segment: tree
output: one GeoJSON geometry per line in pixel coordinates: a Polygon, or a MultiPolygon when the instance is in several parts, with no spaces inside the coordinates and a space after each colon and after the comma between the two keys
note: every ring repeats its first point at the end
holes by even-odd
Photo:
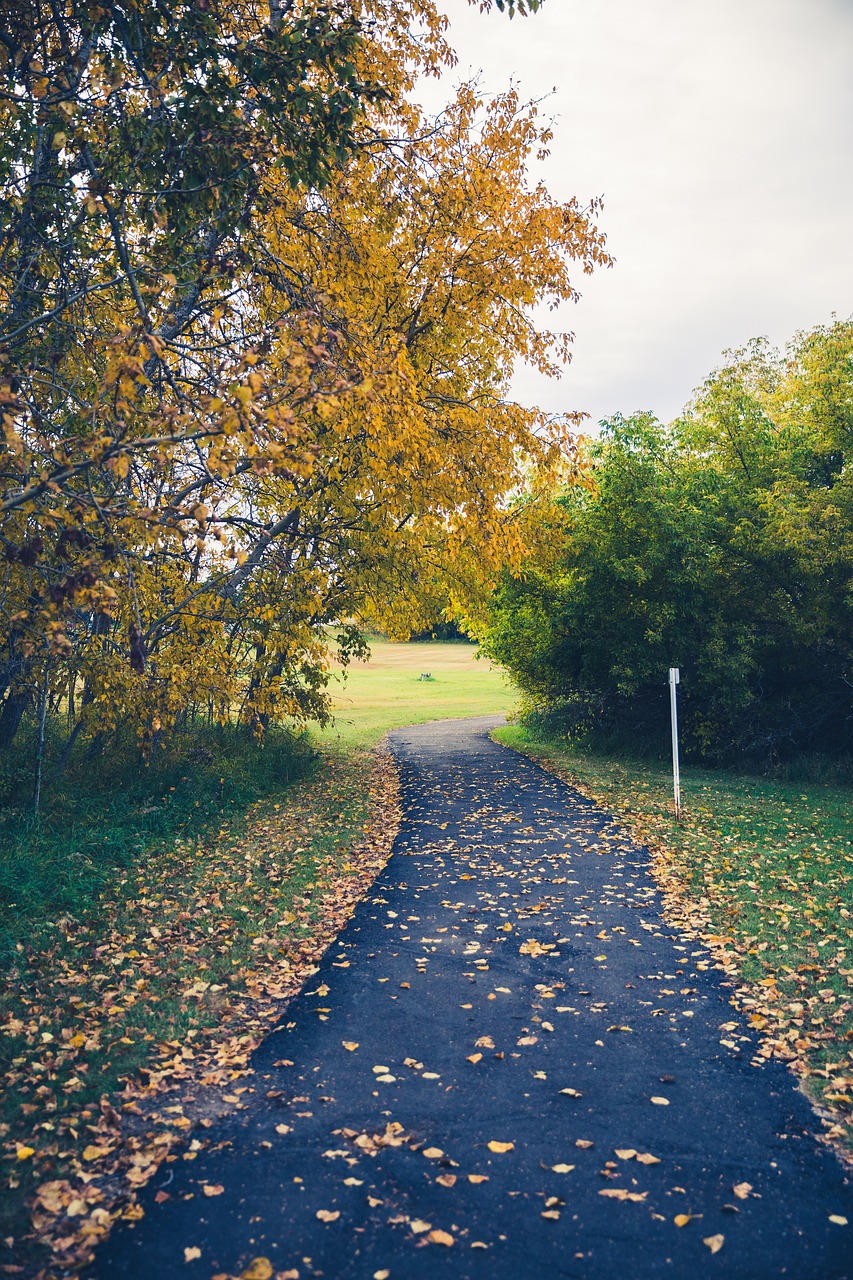
{"type": "MultiPolygon", "coordinates": [[[[97,11],[95,39],[50,163],[63,177],[41,233],[57,263],[41,267],[38,317],[7,348],[5,594],[9,728],[16,697],[27,698],[50,654],[53,696],[67,689],[81,714],[72,733],[133,721],[147,739],[196,702],[225,717],[236,704],[259,729],[271,715],[323,716],[328,623],[352,616],[372,617],[402,631],[431,622],[448,598],[470,608],[503,559],[517,561],[524,543],[525,517],[503,499],[531,468],[553,465],[558,452],[533,415],[503,398],[513,358],[521,355],[552,371],[567,351],[562,337],[536,332],[527,311],[541,296],[573,297],[567,258],[589,270],[608,259],[588,209],[556,203],[526,180],[526,158],[550,136],[512,92],[486,104],[467,86],[439,121],[427,122],[407,97],[416,69],[433,69],[449,57],[432,4],[399,0],[390,16],[379,2],[353,5],[335,18],[312,6],[282,7],[262,21],[257,12],[156,5],[139,26],[117,7],[97,11]],[[164,34],[167,14],[177,20],[176,53],[164,34]],[[99,178],[81,185],[91,152],[99,178]],[[226,127],[215,104],[224,95],[226,127]]],[[[66,91],[53,71],[41,99],[28,93],[34,139],[45,103],[60,112],[66,91]]],[[[355,629],[342,629],[344,654],[359,644],[355,629]]],[[[29,233],[20,218],[8,241],[20,245],[29,233]]],[[[40,189],[33,160],[18,167],[40,189]]],[[[21,269],[9,267],[9,298],[21,269]]]]}
{"type": "Polygon", "coordinates": [[[849,468],[853,323],[841,322],[797,336],[783,357],[760,341],[737,353],[707,381],[681,419],[665,429],[649,415],[613,420],[590,452],[595,488],[567,493],[552,518],[563,522],[558,549],[550,563],[529,566],[522,576],[507,575],[496,597],[487,647],[513,671],[540,710],[571,733],[615,733],[664,743],[666,731],[665,683],[667,667],[680,666],[687,747],[709,761],[749,756],[763,762],[804,750],[849,752],[853,734],[851,679],[853,675],[853,495],[849,468]]]}

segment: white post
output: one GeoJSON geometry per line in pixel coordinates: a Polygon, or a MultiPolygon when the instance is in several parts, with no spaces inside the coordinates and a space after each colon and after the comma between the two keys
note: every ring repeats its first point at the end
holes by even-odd
{"type": "Polygon", "coordinates": [[[680,673],[678,668],[669,668],[669,677],[671,720],[674,796],[676,820],[680,821],[682,816],[681,801],[678,738],[677,699],[676,688],[680,679],[680,673]]]}

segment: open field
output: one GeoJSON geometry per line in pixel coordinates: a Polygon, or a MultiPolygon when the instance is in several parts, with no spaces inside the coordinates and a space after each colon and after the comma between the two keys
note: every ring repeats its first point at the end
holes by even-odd
{"type": "Polygon", "coordinates": [[[431,720],[511,711],[516,703],[516,692],[500,669],[484,659],[477,658],[476,646],[463,642],[428,642],[394,643],[372,637],[370,662],[353,662],[336,687],[334,698],[336,723],[322,734],[323,744],[368,745],[378,740],[388,729],[431,720]],[[421,673],[430,673],[433,679],[420,681],[421,673]]]}
{"type": "Polygon", "coordinates": [[[812,1096],[832,1109],[837,1122],[835,1135],[853,1145],[853,829],[850,790],[823,783],[786,782],[713,770],[688,768],[682,775],[683,823],[673,818],[671,773],[661,764],[601,757],[559,744],[538,740],[522,728],[512,726],[496,731],[497,739],[532,756],[615,813],[657,856],[666,889],[675,885],[687,895],[681,908],[728,953],[733,977],[739,974],[750,989],[741,999],[753,1025],[767,1036],[777,1054],[793,1061],[812,1096]]]}

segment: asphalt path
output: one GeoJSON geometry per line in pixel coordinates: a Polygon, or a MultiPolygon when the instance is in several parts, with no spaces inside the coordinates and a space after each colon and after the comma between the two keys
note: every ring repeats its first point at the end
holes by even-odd
{"type": "Polygon", "coordinates": [[[495,717],[421,725],[390,735],[402,776],[405,819],[391,859],[314,976],[258,1051],[241,1110],[199,1135],[207,1145],[194,1159],[168,1162],[140,1196],[146,1216],[132,1227],[119,1228],[100,1250],[92,1274],[112,1278],[237,1276],[254,1258],[267,1258],[278,1276],[362,1280],[530,1280],[715,1276],[736,1279],[850,1280],[853,1275],[853,1187],[832,1153],[814,1138],[819,1124],[785,1066],[756,1057],[757,1038],[730,1005],[731,992],[704,950],[666,927],[644,850],[631,843],[613,820],[556,778],[487,737],[495,717]]]}

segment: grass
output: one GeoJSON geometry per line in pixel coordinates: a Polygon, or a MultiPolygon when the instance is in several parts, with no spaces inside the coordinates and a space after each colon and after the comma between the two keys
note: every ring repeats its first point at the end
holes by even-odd
{"type": "Polygon", "coordinates": [[[131,868],[142,858],[157,857],[170,842],[204,834],[225,818],[244,813],[251,804],[311,770],[315,754],[305,735],[276,731],[270,734],[262,750],[247,731],[231,725],[177,733],[147,766],[142,765],[134,741],[119,741],[89,765],[84,760],[45,789],[39,818],[34,823],[30,810],[32,750],[25,739],[3,763],[0,793],[0,965],[9,965],[22,938],[33,944],[44,924],[51,929],[58,917],[90,913],[118,872],[131,868]]]}
{"type": "Polygon", "coordinates": [[[836,1119],[835,1135],[853,1145],[853,833],[850,789],[824,782],[785,781],[690,767],[682,773],[683,822],[677,824],[673,814],[671,773],[664,764],[640,760],[616,760],[536,737],[522,727],[512,726],[495,731],[496,739],[528,754],[576,784],[611,811],[619,814],[643,841],[666,852],[664,863],[707,919],[711,930],[728,949],[751,994],[742,1000],[753,1025],[764,1031],[780,1056],[793,1060],[815,1099],[831,1108],[836,1119]]]}
{"type": "Polygon", "coordinates": [[[135,1079],[143,1084],[187,1041],[200,1064],[266,966],[285,966],[311,938],[324,884],[343,878],[348,848],[361,837],[368,810],[372,759],[360,751],[315,770],[316,753],[302,740],[274,734],[264,751],[238,734],[200,736],[188,754],[173,748],[149,773],[118,752],[94,775],[79,774],[49,797],[39,826],[30,826],[25,814],[7,806],[0,880],[4,894],[0,919],[6,952],[0,989],[0,1132],[7,1173],[0,1217],[0,1238],[13,1238],[12,1259],[27,1228],[26,1198],[37,1185],[73,1174],[101,1113],[99,1100],[135,1079]],[[200,979],[205,992],[189,994],[200,979]]]}
{"type": "Polygon", "coordinates": [[[339,673],[333,692],[335,724],[321,735],[323,743],[348,746],[373,744],[389,729],[432,720],[507,712],[515,707],[517,693],[499,668],[477,656],[476,646],[461,641],[396,643],[374,637],[370,639],[371,657],[368,662],[353,662],[345,673],[339,673]],[[419,679],[424,672],[432,675],[430,680],[419,679]]]}

